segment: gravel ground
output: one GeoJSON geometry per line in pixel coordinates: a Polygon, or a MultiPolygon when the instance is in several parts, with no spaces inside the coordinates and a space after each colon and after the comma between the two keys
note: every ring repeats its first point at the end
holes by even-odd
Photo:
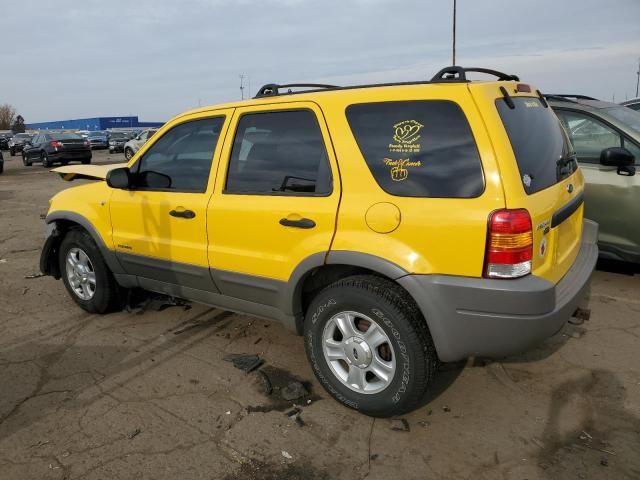
{"type": "MultiPolygon", "coordinates": [[[[306,362],[302,340],[273,323],[204,306],[172,306],[159,312],[151,308],[102,316],[87,314],[75,305],[60,282],[48,277],[27,278],[37,272],[45,225],[40,218],[52,193],[72,186],[39,166],[25,167],[6,153],[5,172],[0,178],[0,479],[307,479],[573,479],[640,479],[640,277],[625,266],[609,265],[594,275],[588,306],[592,311],[591,319],[580,326],[567,324],[563,331],[532,352],[500,362],[473,361],[443,366],[425,406],[399,420],[370,419],[337,404],[320,388],[306,362]],[[259,370],[247,375],[222,358],[229,353],[257,353],[266,361],[259,370]],[[292,381],[301,381],[309,393],[298,401],[300,414],[291,411],[293,402],[282,400],[281,389],[292,381]]],[[[96,151],[95,163],[121,162],[124,157],[96,151]]]]}

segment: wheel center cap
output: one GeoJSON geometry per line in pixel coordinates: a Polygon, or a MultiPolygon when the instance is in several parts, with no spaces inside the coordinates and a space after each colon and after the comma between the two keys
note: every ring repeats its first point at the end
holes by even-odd
{"type": "Polygon", "coordinates": [[[351,337],[345,341],[345,354],[350,364],[351,364],[360,368],[365,368],[371,363],[372,357],[372,353],[370,348],[366,341],[358,337],[351,337]]]}

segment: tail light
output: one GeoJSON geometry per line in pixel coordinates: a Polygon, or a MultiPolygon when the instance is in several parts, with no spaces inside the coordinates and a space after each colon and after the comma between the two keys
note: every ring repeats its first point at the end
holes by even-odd
{"type": "Polygon", "coordinates": [[[84,142],[84,146],[89,147],[90,147],[90,142],[86,140],[84,142]]]}
{"type": "Polygon", "coordinates": [[[55,148],[62,148],[63,146],[64,145],[60,142],[55,140],[50,142],[50,145],[55,148]]]}
{"type": "Polygon", "coordinates": [[[517,278],[531,273],[533,249],[533,235],[531,218],[528,211],[524,209],[505,210],[493,211],[489,218],[487,242],[485,261],[485,277],[492,278],[517,278]]]}

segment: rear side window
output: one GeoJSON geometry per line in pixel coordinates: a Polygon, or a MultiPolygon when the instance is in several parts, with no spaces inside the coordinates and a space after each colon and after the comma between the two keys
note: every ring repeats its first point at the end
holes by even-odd
{"type": "Polygon", "coordinates": [[[450,101],[432,100],[428,101],[411,101],[358,104],[349,106],[346,111],[347,118],[358,145],[372,174],[380,186],[389,194],[410,197],[468,198],[478,197],[484,191],[484,178],[478,150],[466,117],[458,105],[450,101]]]}
{"type": "Polygon", "coordinates": [[[308,110],[285,111],[245,114],[239,120],[229,165],[225,193],[287,195],[328,195],[332,190],[332,179],[324,142],[315,114],[308,110]]]}
{"type": "Polygon", "coordinates": [[[539,99],[534,97],[511,97],[515,107],[511,109],[503,99],[496,99],[496,106],[506,130],[516,159],[524,188],[527,194],[532,194],[552,186],[572,174],[577,168],[577,163],[566,134],[550,107],[546,108],[542,105],[539,99]]]}

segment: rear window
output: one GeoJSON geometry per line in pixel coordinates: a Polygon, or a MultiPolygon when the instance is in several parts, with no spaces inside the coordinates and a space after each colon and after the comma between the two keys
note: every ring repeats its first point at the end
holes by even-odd
{"type": "Polygon", "coordinates": [[[466,117],[458,105],[450,101],[432,100],[428,101],[411,101],[358,104],[349,106],[346,111],[347,118],[358,145],[372,174],[382,189],[392,195],[412,197],[469,198],[480,196],[484,189],[484,179],[478,150],[466,117]]]}
{"type": "Polygon", "coordinates": [[[53,133],[49,135],[54,139],[59,140],[80,139],[82,138],[78,135],[74,133],[53,133]]]}
{"type": "Polygon", "coordinates": [[[550,108],[545,108],[537,97],[512,97],[514,108],[509,108],[503,98],[496,100],[496,106],[506,130],[517,162],[523,186],[527,194],[532,194],[552,186],[572,174],[577,168],[577,163],[566,134],[557,118],[550,108]]]}

